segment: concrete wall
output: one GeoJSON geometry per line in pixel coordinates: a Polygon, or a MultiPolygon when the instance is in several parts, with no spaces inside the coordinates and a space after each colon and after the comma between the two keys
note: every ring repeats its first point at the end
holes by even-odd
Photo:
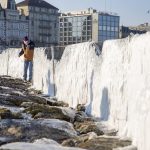
{"type": "Polygon", "coordinates": [[[93,15],[92,13],[92,40],[96,42],[98,42],[98,13],[94,13],[93,15]]]}

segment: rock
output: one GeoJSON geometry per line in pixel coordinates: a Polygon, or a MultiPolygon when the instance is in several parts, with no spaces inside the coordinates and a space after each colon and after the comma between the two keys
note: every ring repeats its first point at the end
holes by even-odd
{"type": "Polygon", "coordinates": [[[75,117],[74,121],[77,122],[84,122],[85,121],[85,117],[81,116],[83,115],[76,114],[75,117]]]}
{"type": "Polygon", "coordinates": [[[48,118],[59,119],[71,122],[74,120],[75,115],[75,111],[71,109],[63,107],[50,106],[41,104],[32,103],[30,106],[25,109],[25,112],[32,114],[32,115],[35,119],[40,118],[48,118]]]}
{"type": "Polygon", "coordinates": [[[32,95],[29,94],[25,96],[28,98],[28,101],[40,104],[47,104],[46,99],[37,95],[32,95]]]}
{"type": "Polygon", "coordinates": [[[137,150],[137,147],[136,147],[132,145],[129,146],[116,148],[113,148],[113,150],[137,150]]]}
{"type": "Polygon", "coordinates": [[[21,113],[13,113],[9,110],[6,108],[0,108],[0,119],[22,119],[22,117],[21,113]]]}
{"type": "Polygon", "coordinates": [[[80,148],[79,148],[63,147],[58,145],[50,144],[44,144],[32,143],[16,142],[17,143],[12,143],[1,146],[0,149],[15,150],[85,150],[80,148]]]}
{"type": "Polygon", "coordinates": [[[37,90],[32,88],[28,88],[28,93],[32,95],[36,95],[39,94],[37,95],[42,94],[42,91],[41,90],[37,90]]]}
{"type": "Polygon", "coordinates": [[[78,104],[77,107],[77,111],[81,111],[85,112],[86,109],[84,105],[82,104],[78,104]]]}
{"type": "Polygon", "coordinates": [[[12,106],[19,106],[24,102],[30,102],[31,100],[27,98],[29,97],[23,96],[10,95],[8,95],[10,96],[5,97],[5,101],[9,103],[11,107],[12,106]]]}
{"type": "Polygon", "coordinates": [[[8,104],[12,106],[19,106],[24,102],[32,102],[42,104],[46,104],[46,99],[42,97],[38,96],[38,94],[34,94],[34,95],[30,93],[29,85],[28,82],[24,82],[24,81],[20,79],[16,79],[8,77],[0,77],[0,86],[2,86],[1,89],[1,93],[3,93],[3,95],[0,95],[0,100],[6,101],[5,102],[5,104],[8,104]]]}
{"type": "Polygon", "coordinates": [[[3,86],[11,88],[18,89],[25,91],[27,91],[27,90],[30,85],[29,85],[21,79],[17,79],[16,77],[16,79],[9,76],[0,76],[0,86],[3,86]]]}
{"type": "Polygon", "coordinates": [[[66,103],[62,101],[58,101],[54,102],[52,106],[56,106],[69,107],[69,104],[66,103]]]}
{"type": "Polygon", "coordinates": [[[76,115],[77,114],[83,116],[85,118],[87,118],[88,117],[86,113],[82,111],[77,111],[76,115]]]}
{"type": "Polygon", "coordinates": [[[129,146],[117,148],[112,149],[114,150],[137,150],[137,147],[136,147],[132,145],[129,146]]]}
{"type": "Polygon", "coordinates": [[[6,144],[12,142],[16,141],[12,138],[10,137],[8,137],[2,136],[4,137],[0,137],[0,145],[6,144]]]}
{"type": "Polygon", "coordinates": [[[10,102],[5,100],[6,98],[6,96],[0,94],[0,105],[4,105],[13,106],[11,105],[15,106],[10,102]]]}
{"type": "MultiPolygon", "coordinates": [[[[83,116],[82,121],[78,120],[78,122],[74,122],[74,126],[76,130],[79,134],[85,134],[89,132],[94,132],[98,135],[103,135],[103,134],[111,136],[115,136],[117,132],[114,128],[109,126],[110,125],[105,125],[104,123],[92,121],[95,119],[91,120],[93,119],[89,117],[89,121],[88,118],[88,117],[84,119],[84,118],[83,116]]],[[[77,114],[75,117],[75,121],[76,119],[77,114]]]]}
{"type": "Polygon", "coordinates": [[[35,103],[33,102],[23,102],[23,104],[22,102],[20,106],[26,108],[30,107],[35,103]]]}
{"type": "Polygon", "coordinates": [[[113,128],[115,127],[113,127],[108,124],[107,125],[105,121],[105,123],[103,122],[95,122],[95,123],[100,130],[101,128],[101,131],[103,131],[105,135],[114,136],[116,135],[118,131],[115,129],[113,128]]]}
{"type": "Polygon", "coordinates": [[[77,147],[85,148],[85,149],[87,148],[89,150],[105,150],[103,149],[109,150],[113,150],[113,148],[121,147],[125,147],[126,146],[131,145],[132,142],[129,140],[125,140],[118,138],[120,137],[106,136],[99,136],[99,137],[89,140],[86,141],[81,143],[77,144],[77,147]]]}
{"type": "Polygon", "coordinates": [[[54,106],[68,107],[70,105],[62,101],[58,101],[56,98],[52,97],[53,98],[46,98],[47,105],[54,106]]]}
{"type": "Polygon", "coordinates": [[[93,118],[86,115],[85,110],[85,106],[80,104],[77,107],[77,111],[71,108],[68,108],[68,104],[61,101],[57,101],[57,98],[42,97],[41,92],[33,89],[29,88],[29,84],[20,79],[16,79],[9,77],[5,76],[1,77],[0,75],[0,105],[4,105],[0,107],[0,136],[0,145],[10,142],[13,144],[4,145],[0,148],[5,149],[30,150],[28,149],[37,150],[47,150],[51,149],[56,150],[66,149],[71,150],[79,150],[79,148],[70,148],[73,147],[78,147],[85,148],[91,150],[127,150],[125,149],[135,150],[135,148],[127,145],[131,145],[131,141],[127,139],[122,139],[111,135],[116,135],[117,131],[104,125],[100,122],[96,122],[97,120],[93,118]],[[13,143],[12,142],[19,142],[24,142],[35,142],[33,143],[13,143]],[[69,148],[63,147],[61,146],[69,146],[69,148]],[[99,136],[103,134],[107,134],[104,136],[99,136]],[[23,116],[24,119],[19,119],[23,116]],[[74,123],[72,124],[68,122],[74,123]],[[112,136],[105,136],[110,135],[112,136]]]}
{"type": "Polygon", "coordinates": [[[63,146],[76,147],[78,144],[86,141],[97,137],[97,135],[93,132],[91,132],[87,134],[84,134],[80,136],[70,139],[68,139],[62,142],[62,144],[63,146]]]}
{"type": "Polygon", "coordinates": [[[86,134],[90,132],[94,132],[98,135],[103,135],[104,133],[94,122],[88,121],[86,121],[81,123],[79,122],[75,122],[74,125],[75,128],[78,133],[82,134],[86,134]]]}
{"type": "Polygon", "coordinates": [[[97,134],[94,132],[89,132],[87,135],[89,136],[88,139],[89,140],[96,138],[97,138],[97,134]]]}
{"type": "Polygon", "coordinates": [[[1,120],[0,125],[0,135],[2,136],[13,137],[13,138],[18,140],[19,141],[28,141],[30,142],[35,140],[36,139],[45,138],[52,139],[60,143],[61,142],[66,139],[72,138],[77,136],[77,134],[72,125],[72,124],[65,121],[61,121],[56,119],[45,119],[27,120],[18,120],[12,119],[14,120],[7,119],[3,119],[5,120],[1,120]]]}
{"type": "Polygon", "coordinates": [[[74,121],[77,122],[91,121],[93,121],[92,118],[87,116],[85,112],[81,111],[78,111],[75,116],[75,117],[74,121]]]}
{"type": "Polygon", "coordinates": [[[77,139],[68,139],[62,142],[62,146],[75,147],[76,145],[77,139]]]}
{"type": "Polygon", "coordinates": [[[41,139],[37,139],[32,143],[43,144],[47,144],[60,145],[60,144],[53,140],[51,139],[43,138],[41,139]]]}

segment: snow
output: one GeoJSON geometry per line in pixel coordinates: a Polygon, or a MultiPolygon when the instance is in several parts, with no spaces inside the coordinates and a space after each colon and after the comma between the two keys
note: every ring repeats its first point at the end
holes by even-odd
{"type": "MultiPolygon", "coordinates": [[[[150,150],[150,145],[149,141],[150,137],[150,100],[150,60],[150,31],[145,34],[132,36],[127,38],[118,40],[110,40],[105,42],[103,48],[101,55],[96,55],[100,53],[93,42],[89,42],[67,46],[59,63],[55,62],[55,74],[54,76],[53,62],[47,59],[44,52],[44,48],[38,48],[35,50],[34,69],[34,87],[43,90],[45,94],[49,94],[54,97],[54,85],[56,88],[56,97],[60,100],[67,102],[72,107],[76,107],[77,104],[85,104],[87,113],[99,118],[109,124],[117,130],[119,136],[127,136],[133,139],[133,145],[137,146],[139,150],[150,150]]],[[[0,55],[0,75],[7,74],[17,77],[22,77],[22,69],[23,59],[17,58],[17,50],[10,49],[0,55]],[[10,63],[6,63],[8,59],[10,63]]]]}
{"type": "Polygon", "coordinates": [[[36,89],[41,89],[43,92],[52,96],[54,96],[54,86],[53,79],[54,81],[53,76],[53,62],[47,59],[47,55],[46,57],[45,52],[46,48],[39,48],[35,50],[34,63],[34,74],[33,72],[34,87],[38,88],[36,89]]]}
{"type": "Polygon", "coordinates": [[[0,86],[1,89],[6,92],[7,94],[4,94],[1,93],[0,95],[9,96],[10,94],[7,93],[9,93],[13,93],[23,96],[25,96],[22,92],[18,91],[15,89],[8,87],[0,86]]]}
{"type": "Polygon", "coordinates": [[[73,137],[77,135],[76,131],[74,129],[72,124],[66,121],[64,121],[57,119],[39,119],[35,121],[37,122],[36,123],[43,125],[45,125],[51,128],[51,127],[54,128],[65,131],[66,132],[71,136],[73,137]]]}
{"type": "Polygon", "coordinates": [[[52,150],[50,149],[55,150],[84,150],[80,148],[79,148],[63,147],[58,145],[50,144],[32,143],[16,142],[17,143],[12,143],[1,146],[2,150],[3,149],[15,150],[13,149],[22,150],[52,150]]]}
{"type": "Polygon", "coordinates": [[[76,111],[75,110],[68,107],[59,107],[61,108],[63,113],[68,116],[73,120],[75,117],[76,111]]]}
{"type": "MultiPolygon", "coordinates": [[[[95,122],[95,123],[100,130],[104,132],[104,134],[109,135],[115,133],[117,133],[116,129],[107,122],[103,121],[98,121],[100,122],[95,122]]],[[[130,138],[130,140],[131,140],[131,139],[130,138]]]]}
{"type": "MultiPolygon", "coordinates": [[[[22,108],[12,106],[11,108],[11,106],[1,105],[0,104],[0,108],[6,108],[12,112],[14,113],[18,113],[22,111],[22,108]]],[[[23,107],[23,109],[24,109],[24,108],[23,107]]]]}
{"type": "Polygon", "coordinates": [[[117,148],[112,149],[114,150],[136,150],[138,149],[134,146],[133,145],[129,146],[117,148]]]}
{"type": "Polygon", "coordinates": [[[38,139],[34,141],[34,143],[39,144],[49,144],[56,145],[60,145],[60,144],[53,140],[52,139],[42,138],[43,139],[38,139]]]}
{"type": "Polygon", "coordinates": [[[99,58],[95,53],[95,48],[92,43],[85,43],[81,44],[76,44],[72,46],[69,46],[66,48],[61,60],[60,61],[57,65],[56,68],[56,74],[55,81],[57,88],[57,95],[58,99],[68,102],[70,106],[75,107],[79,104],[86,104],[88,101],[88,99],[92,99],[92,82],[94,74],[93,69],[94,71],[95,66],[99,59],[99,58]]]}

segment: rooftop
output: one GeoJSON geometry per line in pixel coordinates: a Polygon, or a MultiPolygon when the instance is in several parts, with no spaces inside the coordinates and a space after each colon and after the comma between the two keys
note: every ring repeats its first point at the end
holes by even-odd
{"type": "Polygon", "coordinates": [[[109,12],[100,12],[99,10],[99,13],[96,9],[90,8],[89,8],[85,10],[73,11],[68,11],[61,14],[61,16],[77,16],[86,15],[90,15],[94,13],[98,13],[102,15],[109,15],[118,16],[117,13],[109,12]]]}
{"type": "Polygon", "coordinates": [[[25,0],[19,3],[17,3],[17,7],[22,6],[34,6],[38,7],[51,9],[55,9],[60,10],[54,6],[43,0],[25,0]]]}

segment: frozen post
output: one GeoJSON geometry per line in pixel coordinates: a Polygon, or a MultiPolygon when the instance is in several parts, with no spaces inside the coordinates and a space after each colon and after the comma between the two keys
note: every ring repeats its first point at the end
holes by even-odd
{"type": "Polygon", "coordinates": [[[55,71],[54,58],[54,46],[52,44],[51,48],[52,62],[52,67],[53,73],[52,71],[53,77],[53,95],[54,97],[56,93],[55,92],[55,71]]]}

